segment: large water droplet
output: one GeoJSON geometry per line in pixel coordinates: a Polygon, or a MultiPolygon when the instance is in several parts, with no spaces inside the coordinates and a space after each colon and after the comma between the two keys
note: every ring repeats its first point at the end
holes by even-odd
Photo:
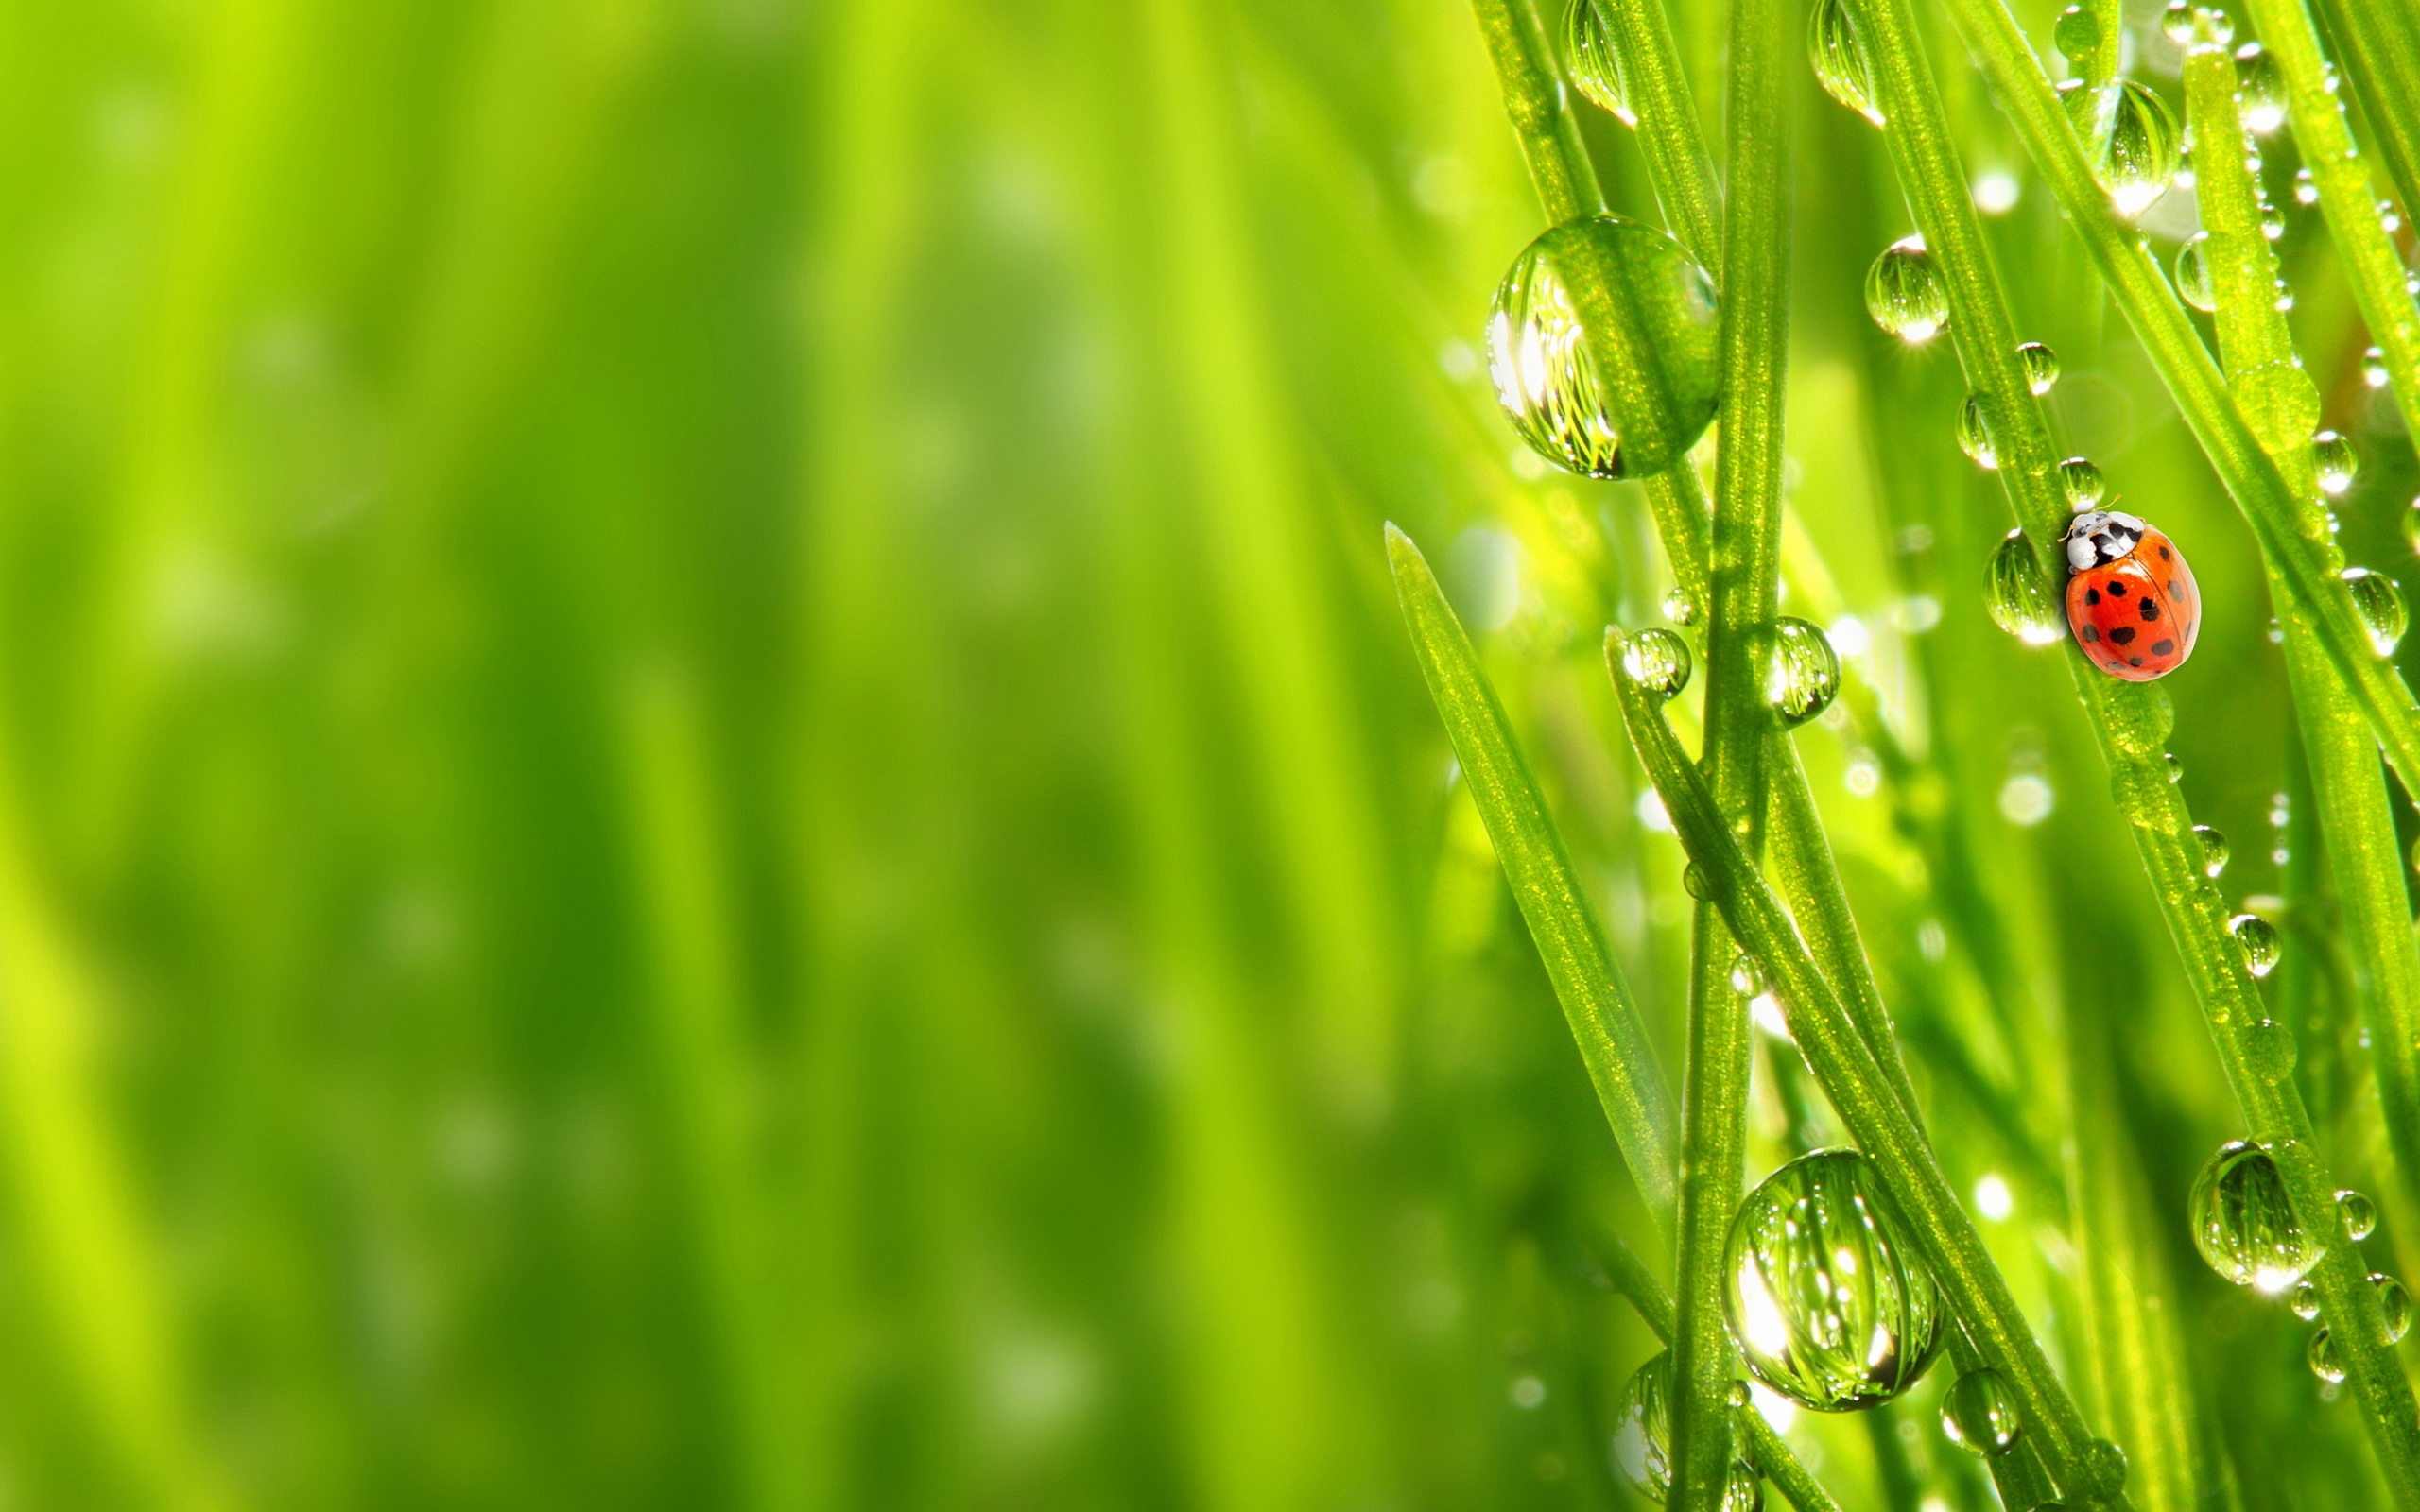
{"type": "Polygon", "coordinates": [[[2346,1189],[2336,1192],[2335,1198],[2339,1217],[2346,1236],[2357,1243],[2367,1239],[2376,1228],[2377,1213],[2374,1202],[2359,1190],[2346,1189]]]}
{"type": "Polygon", "coordinates": [[[2098,89],[2081,88],[2069,92],[2065,102],[2094,172],[2121,215],[2132,219],[2166,193],[2179,167],[2180,132],[2172,111],[2157,94],[2132,78],[2117,78],[2098,89]]]}
{"type": "Polygon", "coordinates": [[[2066,503],[2072,511],[2083,512],[2098,507],[2105,497],[2106,486],[2100,469],[2086,457],[2071,456],[2058,463],[2058,475],[2066,503]]]}
{"type": "Polygon", "coordinates": [[[2322,430],[2312,438],[2312,455],[2320,489],[2329,496],[2341,496],[2348,490],[2359,471],[2360,457],[2349,438],[2333,430],[2322,430]]]}
{"type": "Polygon", "coordinates": [[[2221,1146],[2197,1175],[2188,1204],[2195,1244],[2205,1261],[2224,1279],[2274,1295],[2299,1281],[2325,1252],[2325,1241],[2300,1223],[2279,1170],[2267,1149],[2238,1140],[2221,1146]]]}
{"type": "Polygon", "coordinates": [[[1651,1357],[1633,1375],[1616,1402],[1610,1450],[1614,1469],[1635,1491],[1660,1506],[1667,1500],[1669,1488],[1670,1356],[1668,1350],[1651,1357]]]}
{"type": "Polygon", "coordinates": [[[2012,1450],[2022,1436],[2023,1425],[2014,1396],[1997,1371],[1983,1366],[1962,1376],[1945,1395],[1941,1411],[1942,1428],[1951,1442],[1979,1457],[1995,1457],[2012,1450]]]}
{"type": "Polygon", "coordinates": [[[2164,747],[2174,727],[2173,703],[2163,687],[2153,684],[2124,684],[2109,694],[2107,728],[2113,743],[2121,753],[2134,757],[2165,756],[2164,747]]]}
{"type": "Polygon", "coordinates": [[[1609,478],[1651,475],[1672,466],[1703,433],[1716,411],[1718,313],[1713,283],[1669,235],[1622,216],[1595,215],[1547,231],[1520,254],[1497,289],[1487,334],[1491,373],[1501,404],[1522,438],[1547,459],[1583,475],[1609,478]]]}
{"type": "Polygon", "coordinates": [[[2191,831],[2200,843],[2204,875],[2212,879],[2219,877],[2226,867],[2231,855],[2230,846],[2222,833],[2209,825],[2196,824],[2191,831]]]}
{"type": "Polygon", "coordinates": [[[1881,330],[1913,344],[1927,340],[1946,326],[1949,311],[1945,288],[1920,233],[1898,240],[1881,253],[1869,269],[1863,288],[1869,315],[1881,330]]]}
{"type": "Polygon", "coordinates": [[[2331,1383],[2341,1383],[2347,1376],[2329,1328],[2322,1327],[2313,1333],[2308,1349],[2307,1357],[2310,1369],[2322,1380],[2331,1383]]]}
{"type": "Polygon", "coordinates": [[[2053,43],[2060,54],[2072,64],[2077,63],[2097,47],[2100,39],[2100,27],[2095,15],[2081,5],[2070,5],[2058,16],[2053,28],[2053,43]]]}
{"type": "Polygon", "coordinates": [[[2273,971],[2279,960],[2281,948],[2278,933],[2268,920],[2256,914],[2240,913],[2230,919],[2228,926],[2241,952],[2248,971],[2256,978],[2263,978],[2273,971]]]}
{"type": "Polygon", "coordinates": [[[2237,104],[2243,128],[2256,135],[2270,135],[2285,123],[2288,108],[2286,86],[2280,70],[2257,42],[2251,42],[2237,49],[2238,83],[2237,104]]]}
{"type": "Polygon", "coordinates": [[[1837,654],[1824,631],[1805,620],[1785,616],[1776,622],[1774,653],[1769,674],[1768,699],[1788,726],[1795,727],[1820,716],[1838,695],[1841,669],[1837,654]]]}
{"type": "Polygon", "coordinates": [[[1767,1177],[1742,1202],[1731,1228],[1725,1252],[1725,1318],[1753,1374],[1777,1391],[1816,1411],[1838,1411],[1887,1401],[1919,1379],[1941,1341],[1946,1311],[1929,1272],[1903,1237],[1863,1156],[1852,1149],[1830,1149],[1803,1156],[1767,1177]]]}
{"type": "Polygon", "coordinates": [[[2031,646],[2054,644],[2065,631],[2062,610],[2046,583],[2037,556],[2022,529],[2012,529],[1996,549],[1990,561],[1987,604],[1992,618],[1998,627],[2031,646]]]}
{"type": "Polygon", "coordinates": [[[2372,1273],[2368,1279],[2377,1296],[2381,1311],[2386,1343],[2398,1343],[2409,1331],[2412,1315],[2412,1302],[2409,1292],[2395,1277],[2382,1273],[2372,1273]]]}
{"type": "Polygon", "coordinates": [[[2161,21],[2163,34],[2179,48],[2187,47],[2193,40],[2193,9],[2187,0],[2170,0],[2163,11],[2161,21]]]}
{"type": "Polygon", "coordinates": [[[2393,656],[2409,626],[2409,608],[2394,579],[2362,567],[2348,567],[2339,575],[2350,591],[2375,649],[2382,656],[2393,656]]]}
{"type": "Polygon", "coordinates": [[[2315,1321],[2320,1315],[2321,1306],[2316,1287],[2306,1280],[2296,1285],[2289,1300],[2290,1309],[2299,1318],[2305,1321],[2315,1321]]]}
{"type": "Polygon", "coordinates": [[[1819,0],[1810,18],[1809,55],[1814,71],[1827,93],[1840,103],[1858,112],[1877,127],[1885,124],[1870,60],[1857,22],[1846,0],[1819,0]]]}
{"type": "Polygon", "coordinates": [[[1960,416],[1958,435],[1959,444],[1968,457],[1985,470],[1996,470],[1998,464],[1996,447],[1978,395],[1970,394],[1965,401],[1960,416]]]}
{"type": "Polygon", "coordinates": [[[1607,21],[1595,0],[1571,0],[1564,19],[1564,49],[1566,69],[1573,85],[1583,97],[1629,126],[1635,126],[1636,119],[1621,60],[1607,21]]]}
{"type": "Polygon", "coordinates": [[[1728,1472],[1720,1512],[1762,1512],[1764,1502],[1761,1480],[1754,1469],[1743,1461],[1734,1460],[1728,1472]]]}
{"type": "Polygon", "coordinates": [[[2215,312],[2217,302],[2213,280],[2205,249],[2209,233],[2198,232],[2179,249],[2174,263],[2174,286],[2180,298],[2189,305],[2205,313],[2215,312]]]}
{"type": "Polygon", "coordinates": [[[2031,393],[2037,397],[2048,395],[2060,376],[2060,365],[2054,351],[2045,343],[2031,341],[2020,344],[2017,350],[2031,393]]]}
{"type": "Polygon", "coordinates": [[[1625,675],[1659,699],[1668,699],[1682,691],[1689,681],[1694,662],[1685,641],[1670,630],[1656,627],[1632,633],[1622,641],[1621,662],[1625,675]]]}

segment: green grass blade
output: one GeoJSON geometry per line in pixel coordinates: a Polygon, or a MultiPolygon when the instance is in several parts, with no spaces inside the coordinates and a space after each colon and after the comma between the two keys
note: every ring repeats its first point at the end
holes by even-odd
{"type": "Polygon", "coordinates": [[[1426,682],[1518,905],[1528,925],[1632,1175],[1659,1226],[1670,1232],[1674,1204],[1673,1121],[1664,1078],[1637,1006],[1613,957],[1601,925],[1581,890],[1569,855],[1466,633],[1410,537],[1390,525],[1386,538],[1399,598],[1426,682]]]}
{"type": "Polygon", "coordinates": [[[2354,94],[2360,102],[2375,145],[2407,210],[2420,203],[2420,17],[2407,0],[2317,0],[2328,32],[2340,46],[2354,94]]]}

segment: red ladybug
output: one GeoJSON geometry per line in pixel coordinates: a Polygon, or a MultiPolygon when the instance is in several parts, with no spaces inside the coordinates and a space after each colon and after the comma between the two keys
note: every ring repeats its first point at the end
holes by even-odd
{"type": "Polygon", "coordinates": [[[2070,572],[2066,599],[2068,626],[2090,661],[2108,674],[2128,681],[2154,680],[2180,666],[2191,654],[2199,629],[2201,605],[2194,576],[2174,542],[2138,518],[2118,511],[2097,510],[2076,516],[2064,541],[2070,572]]]}

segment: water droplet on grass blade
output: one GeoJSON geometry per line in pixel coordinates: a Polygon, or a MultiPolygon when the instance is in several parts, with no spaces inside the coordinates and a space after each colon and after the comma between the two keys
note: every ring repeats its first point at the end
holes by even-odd
{"type": "Polygon", "coordinates": [[[2273,971],[2280,958],[2281,947],[2277,931],[2268,920],[2256,914],[2240,913],[2230,919],[2228,928],[2241,952],[2248,971],[2256,978],[2263,978],[2273,971]]]}
{"type": "Polygon", "coordinates": [[[1762,991],[1761,979],[1753,957],[1742,952],[1735,958],[1729,979],[1733,989],[1744,997],[1754,997],[1762,991]]]}
{"type": "Polygon", "coordinates": [[[2198,232],[2179,249],[2174,264],[2174,285],[2180,299],[2196,309],[2208,313],[2215,312],[2217,301],[2206,251],[2207,232],[2198,232]]]}
{"type": "Polygon", "coordinates": [[[2188,1204],[2195,1245],[2205,1261],[2225,1280],[2274,1295],[2300,1280],[2325,1253],[2325,1244],[2300,1222],[2276,1164],[2267,1150],[2243,1140],[2223,1144],[2204,1165],[2194,1182],[2188,1204]]]}
{"type": "Polygon", "coordinates": [[[2307,1280],[2296,1285],[2289,1300],[2290,1310],[2302,1321],[2315,1321],[2321,1314],[2321,1306],[2316,1287],[2307,1280]]]}
{"type": "Polygon", "coordinates": [[[2297,203],[2306,206],[2315,205],[2320,198],[2311,170],[2307,166],[2297,168],[2293,181],[2293,197],[2297,203]]]}
{"type": "Polygon", "coordinates": [[[1753,1375],[1775,1390],[1816,1411],[1838,1411],[1887,1401],[1902,1393],[1921,1376],[1941,1341],[1945,1310],[1929,1271],[1903,1237],[1863,1156],[1852,1149],[1832,1149],[1803,1156],[1767,1177],[1742,1202],[1730,1229],[1724,1262],[1726,1319],[1753,1375]]]}
{"type": "Polygon", "coordinates": [[[2173,43],[2181,48],[2188,45],[2193,40],[2193,7],[2185,0],[2170,0],[2162,12],[2161,24],[2163,34],[2173,43]]]}
{"type": "Polygon", "coordinates": [[[2117,78],[2096,89],[2083,88],[2069,92],[2065,102],[2097,179],[2108,193],[2119,215],[2130,219],[2139,215],[2167,192],[2179,167],[2180,132],[2172,111],[2155,92],[2131,78],[2117,78]]]}
{"type": "Polygon", "coordinates": [[[1996,453],[1979,396],[1970,393],[1962,408],[1958,432],[1959,444],[1968,457],[1985,470],[1996,470],[1997,466],[1996,453]]]}
{"type": "Polygon", "coordinates": [[[2243,129],[2262,137],[2275,132],[2286,121],[2288,105],[2285,82],[2274,62],[2257,42],[2251,42],[2237,49],[2238,83],[2237,103],[2243,129]]]}
{"type": "Polygon", "coordinates": [[[2078,62],[2098,46],[2100,39],[2100,28],[2095,15],[2079,5],[2070,5],[2058,16],[2053,28],[2053,43],[2060,54],[2072,64],[2078,62]]]}
{"type": "Polygon", "coordinates": [[[1659,699],[1668,699],[1684,690],[1690,678],[1694,664],[1688,645],[1679,635],[1659,627],[1643,629],[1626,636],[1622,642],[1621,662],[1625,675],[1659,699]]]}
{"type": "Polygon", "coordinates": [[[2105,496],[2105,482],[2098,466],[2083,456],[2073,456],[2059,462],[2058,472],[2061,486],[2067,504],[2072,511],[2083,512],[2099,507],[2105,496]]]}
{"type": "Polygon", "coordinates": [[[2381,348],[2375,346],[2365,349],[2362,360],[2362,372],[2364,383],[2372,388],[2384,388],[2390,381],[2390,374],[2381,348]]]}
{"type": "Polygon", "coordinates": [[[1685,890],[1691,898],[1705,902],[1711,895],[1711,885],[1703,869],[1693,861],[1685,866],[1683,880],[1685,890]]]}
{"type": "Polygon", "coordinates": [[[2328,1383],[2341,1383],[2347,1376],[2329,1327],[2322,1327],[2313,1333],[2308,1348],[2307,1358],[2313,1374],[2328,1383]]]}
{"type": "Polygon", "coordinates": [[[1616,1402],[1610,1449],[1614,1469],[1635,1491],[1661,1506],[1669,1490],[1670,1356],[1668,1350],[1651,1357],[1633,1375],[1616,1402]]]}
{"type": "Polygon", "coordinates": [[[2313,460],[2321,490],[2331,496],[2340,496],[2347,491],[2359,471],[2360,458],[2350,440],[2334,430],[2322,430],[2312,438],[2313,460]]]}
{"type": "Polygon", "coordinates": [[[2345,1189],[2336,1193],[2335,1199],[2338,1213],[2346,1236],[2357,1243],[2367,1239],[2375,1229],[2377,1219],[2376,1204],[2359,1190],[2345,1189]]]}
{"type": "Polygon", "coordinates": [[[2220,830],[2208,825],[2196,824],[2191,831],[2201,845],[2203,869],[2206,877],[2215,879],[2222,873],[2228,863],[2231,853],[2229,843],[2220,830]]]}
{"type": "Polygon", "coordinates": [[[1868,53],[1848,0],[1819,0],[1810,17],[1809,52],[1811,64],[1824,88],[1835,100],[1863,115],[1877,128],[1885,123],[1868,53]]]}
{"type": "Polygon", "coordinates": [[[2265,239],[2272,242],[2279,241],[2284,234],[2286,224],[2281,211],[2273,205],[2263,201],[2259,207],[2260,227],[2265,239]]]}
{"type": "Polygon", "coordinates": [[[1665,616],[1675,624],[1685,627],[1693,623],[1697,616],[1696,605],[1683,589],[1675,585],[1664,597],[1661,607],[1665,616]]]}
{"type": "Polygon", "coordinates": [[[2165,756],[2164,747],[2174,727],[2173,704],[2165,688],[2155,683],[2123,684],[2109,694],[2107,728],[2113,744],[2123,754],[2134,757],[2165,756]]]}
{"type": "Polygon", "coordinates": [[[1637,120],[1630,102],[1628,84],[1608,22],[1598,7],[1597,0],[1571,0],[1564,18],[1564,49],[1566,68],[1573,85],[1584,98],[1632,127],[1637,120]]]}
{"type": "Polygon", "coordinates": [[[1734,1460],[1728,1472],[1720,1512],[1761,1512],[1764,1503],[1761,1480],[1753,1469],[1743,1461],[1734,1460]]]}
{"type": "Polygon", "coordinates": [[[1921,234],[1908,236],[1887,248],[1870,266],[1863,289],[1868,313],[1881,330],[1912,344],[1927,341],[1947,324],[1949,310],[1945,289],[1921,234]]]}
{"type": "Polygon", "coordinates": [[[1596,215],[1571,220],[1544,233],[1524,249],[1497,289],[1487,334],[1490,370],[1500,403],[1519,434],[1542,456],[1577,473],[1604,479],[1651,475],[1679,461],[1711,423],[1717,405],[1717,303],[1711,278],[1669,235],[1621,216],[1596,215]]]}
{"type": "Polygon", "coordinates": [[[2386,1342],[2392,1344],[2399,1342],[2409,1331],[2412,1314],[2412,1303],[2409,1292],[2396,1278],[2383,1273],[2372,1273],[2368,1279],[2378,1297],[2386,1342]]]}
{"type": "Polygon", "coordinates": [[[2021,344],[2016,350],[2026,374],[2030,393],[2037,397],[2048,395],[2060,376],[2060,364],[2054,352],[2045,343],[2029,341],[2021,344]]]}
{"type": "Polygon", "coordinates": [[[2040,646],[2055,644],[2065,631],[2064,615],[2045,580],[2036,553],[2022,529],[2012,529],[1996,549],[1990,561],[1987,606],[1995,624],[2028,645],[2040,646]]]}
{"type": "Polygon", "coordinates": [[[1943,1431],[1952,1443],[1981,1458],[1996,1457],[2013,1450],[2023,1435],[2022,1422],[2014,1400],[1998,1372],[1985,1366],[1961,1376],[1945,1394],[1940,1416],[1943,1431]]]}
{"type": "Polygon", "coordinates": [[[1801,726],[1822,714],[1838,694],[1841,671],[1837,654],[1823,630],[1804,620],[1786,616],[1776,622],[1773,653],[1768,682],[1768,700],[1789,727],[1801,726]]]}
{"type": "Polygon", "coordinates": [[[2338,575],[2349,589],[2375,649],[2382,656],[2393,656],[2409,626],[2408,606],[2394,579],[2362,567],[2348,567],[2338,575]]]}

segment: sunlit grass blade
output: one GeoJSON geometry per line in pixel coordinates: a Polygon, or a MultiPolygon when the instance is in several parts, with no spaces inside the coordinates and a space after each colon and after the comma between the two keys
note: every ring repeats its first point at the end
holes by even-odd
{"type": "Polygon", "coordinates": [[[1466,634],[1419,550],[1408,536],[1390,525],[1387,543],[1401,603],[1423,672],[1516,902],[1525,919],[1631,1173],[1659,1227],[1670,1232],[1674,1202],[1673,1119],[1664,1078],[1634,998],[1613,957],[1601,925],[1582,890],[1562,837],[1466,634]]]}

